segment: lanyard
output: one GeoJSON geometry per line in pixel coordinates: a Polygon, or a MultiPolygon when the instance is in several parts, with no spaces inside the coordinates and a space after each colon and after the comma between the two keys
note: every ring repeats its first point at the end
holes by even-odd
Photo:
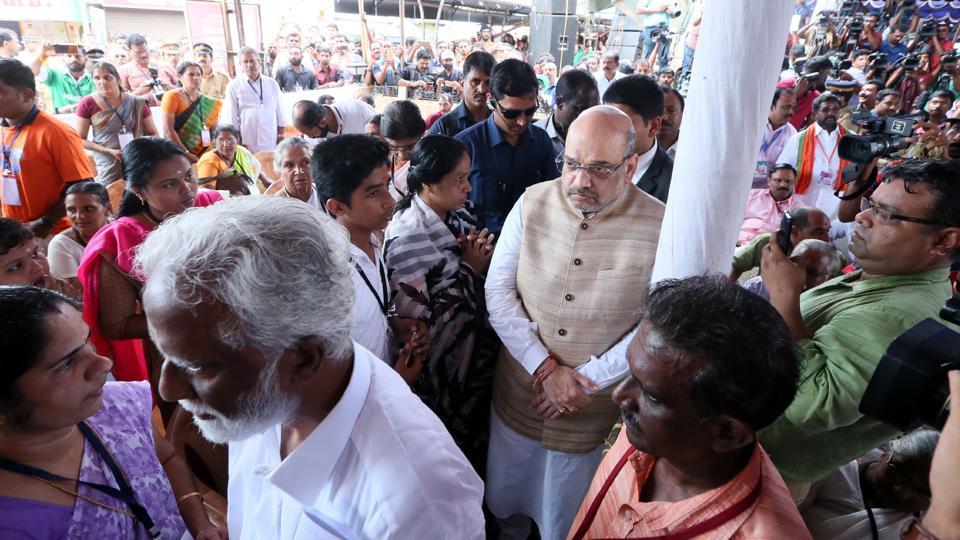
{"type": "Polygon", "coordinates": [[[126,121],[119,111],[119,110],[115,108],[103,94],[98,93],[99,97],[105,102],[116,116],[120,119],[120,120],[125,133],[127,129],[126,121]]]}
{"type": "Polygon", "coordinates": [[[84,437],[110,469],[120,489],[107,485],[63,477],[34,467],[0,457],[0,469],[53,482],[73,481],[80,485],[84,485],[114,498],[125,503],[129,506],[137,521],[143,524],[153,539],[161,538],[161,532],[155,524],[144,506],[139,503],[133,490],[119,466],[96,432],[85,421],[77,424],[84,437]]]}
{"type": "Polygon", "coordinates": [[[385,316],[388,314],[389,296],[389,291],[387,287],[387,280],[386,273],[379,258],[377,260],[377,269],[380,276],[383,289],[383,298],[380,297],[375,288],[360,266],[358,262],[354,262],[356,268],[358,272],[380,307],[381,311],[385,316]]]}
{"type": "Polygon", "coordinates": [[[828,167],[832,161],[835,155],[839,145],[840,137],[838,136],[837,140],[832,150],[829,155],[821,144],[818,136],[814,133],[815,137],[814,139],[816,147],[820,150],[822,155],[826,158],[828,167]]]}
{"type": "Polygon", "coordinates": [[[39,114],[39,108],[35,106],[25,117],[17,128],[9,144],[5,142],[6,138],[6,134],[2,128],[0,128],[0,146],[2,146],[2,163],[0,163],[0,170],[8,170],[12,172],[12,160],[11,156],[14,145],[17,139],[26,127],[31,124],[39,114]]]}
{"type": "MultiPolygon", "coordinates": [[[[687,540],[715,530],[741,514],[748,509],[758,500],[762,490],[762,472],[758,477],[756,484],[745,497],[719,513],[701,522],[680,530],[664,535],[649,537],[637,537],[632,540],[687,540]]],[[[582,540],[591,527],[602,502],[617,476],[637,450],[631,444],[615,466],[601,487],[595,498],[592,502],[580,526],[572,538],[576,540],[582,540]]]]}
{"type": "Polygon", "coordinates": [[[259,88],[259,93],[257,90],[249,79],[247,79],[247,83],[251,88],[258,96],[261,106],[264,102],[263,97],[263,86],[262,77],[258,78],[259,88]]]}

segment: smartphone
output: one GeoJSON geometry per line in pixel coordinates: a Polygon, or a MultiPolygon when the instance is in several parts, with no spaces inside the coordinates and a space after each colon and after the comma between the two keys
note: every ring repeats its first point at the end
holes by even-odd
{"type": "Polygon", "coordinates": [[[55,44],[53,46],[55,54],[76,54],[80,53],[80,47],[77,45],[59,44],[55,44]]]}
{"type": "Polygon", "coordinates": [[[792,249],[790,238],[791,236],[793,226],[792,217],[789,212],[784,212],[779,228],[778,241],[778,245],[785,255],[789,256],[792,249]]]}

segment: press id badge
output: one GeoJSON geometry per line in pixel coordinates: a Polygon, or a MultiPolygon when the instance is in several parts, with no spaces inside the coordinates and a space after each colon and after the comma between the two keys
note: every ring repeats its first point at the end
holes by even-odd
{"type": "Polygon", "coordinates": [[[211,138],[210,133],[208,129],[202,129],[201,132],[202,146],[206,147],[210,146],[211,142],[211,138]]]}
{"type": "Polygon", "coordinates": [[[834,185],[835,175],[832,171],[821,171],[818,178],[818,184],[824,186],[832,187],[834,185]]]}
{"type": "Polygon", "coordinates": [[[121,150],[134,139],[134,135],[132,133],[124,131],[124,132],[118,134],[118,139],[121,150]]]}
{"type": "Polygon", "coordinates": [[[769,165],[767,161],[761,160],[756,162],[755,177],[762,177],[766,178],[768,174],[769,165]]]}
{"type": "Polygon", "coordinates": [[[12,206],[21,206],[22,204],[17,179],[15,175],[10,171],[5,168],[2,172],[2,200],[5,205],[12,206]]]}

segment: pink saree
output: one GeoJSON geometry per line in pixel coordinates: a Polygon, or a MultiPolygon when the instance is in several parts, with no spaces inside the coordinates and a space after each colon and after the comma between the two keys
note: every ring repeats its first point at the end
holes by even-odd
{"type": "MultiPolygon", "coordinates": [[[[112,256],[117,267],[130,278],[138,282],[140,278],[132,273],[136,249],[155,228],[132,217],[122,217],[105,226],[92,237],[85,249],[78,268],[78,277],[83,286],[83,317],[91,331],[91,341],[99,354],[110,358],[114,361],[113,374],[118,381],[129,381],[150,380],[146,357],[141,339],[116,340],[105,337],[100,328],[100,263],[104,255],[112,256]]],[[[199,191],[195,200],[195,207],[209,206],[223,199],[216,191],[199,191]]]]}

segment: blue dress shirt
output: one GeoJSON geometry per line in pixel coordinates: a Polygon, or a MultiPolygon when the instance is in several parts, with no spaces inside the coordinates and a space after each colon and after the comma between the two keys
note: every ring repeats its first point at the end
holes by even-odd
{"type": "Polygon", "coordinates": [[[468,147],[471,159],[471,211],[477,218],[481,226],[496,234],[500,232],[507,215],[526,188],[537,183],[553,179],[558,176],[554,160],[555,154],[551,139],[544,130],[531,124],[520,136],[516,147],[512,146],[501,133],[494,120],[495,115],[491,114],[486,121],[474,125],[454,137],[468,147]]]}

